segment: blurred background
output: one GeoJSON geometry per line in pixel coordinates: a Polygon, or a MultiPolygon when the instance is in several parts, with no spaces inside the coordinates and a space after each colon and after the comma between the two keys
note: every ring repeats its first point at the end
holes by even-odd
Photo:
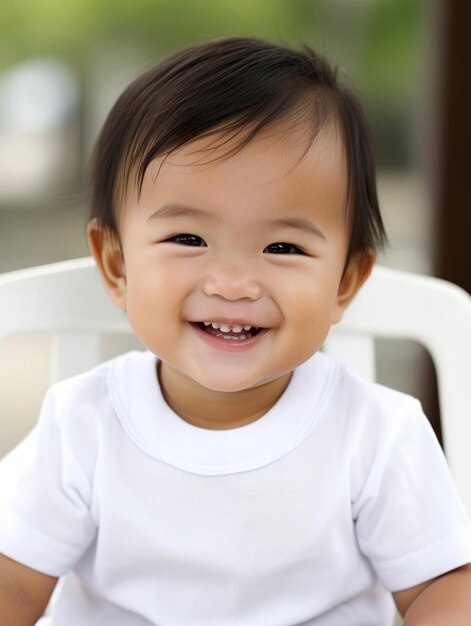
{"type": "MultiPolygon", "coordinates": [[[[85,234],[87,203],[87,165],[94,139],[114,100],[132,79],[168,54],[184,46],[212,38],[235,35],[262,37],[289,44],[309,43],[338,66],[345,81],[354,86],[367,111],[377,139],[379,163],[379,196],[391,243],[379,262],[392,267],[445,277],[470,290],[470,251],[466,238],[471,228],[467,183],[469,131],[470,88],[463,79],[468,74],[470,13],[468,2],[457,0],[208,0],[18,0],[3,0],[0,21],[0,273],[13,270],[88,255],[85,234]]],[[[17,336],[0,343],[0,457],[33,425],[48,380],[49,336],[17,336]]],[[[379,343],[380,381],[420,397],[438,434],[439,426],[431,364],[418,346],[405,342],[397,347],[379,343]]],[[[109,346],[109,356],[135,345],[116,341],[109,346]]]]}

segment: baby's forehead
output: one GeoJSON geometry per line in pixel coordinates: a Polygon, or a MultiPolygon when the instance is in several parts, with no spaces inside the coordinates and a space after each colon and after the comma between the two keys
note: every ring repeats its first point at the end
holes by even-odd
{"type": "Polygon", "coordinates": [[[159,176],[179,176],[185,184],[191,184],[191,179],[200,175],[209,179],[213,176],[227,176],[242,180],[258,175],[258,184],[264,184],[289,176],[293,171],[314,170],[318,173],[327,167],[337,166],[343,173],[345,164],[345,156],[342,135],[336,124],[331,123],[316,130],[304,123],[284,122],[272,125],[253,136],[245,129],[220,130],[216,129],[188,141],[165,154],[159,155],[150,163],[145,175],[146,180],[155,183],[159,176]]]}
{"type": "Polygon", "coordinates": [[[297,197],[303,195],[308,187],[327,188],[329,194],[344,198],[346,194],[347,170],[342,135],[336,121],[329,121],[318,127],[313,127],[306,120],[292,117],[275,122],[254,133],[254,127],[226,126],[212,129],[162,154],[157,155],[149,164],[140,183],[136,167],[129,174],[128,186],[117,198],[118,213],[122,213],[125,207],[177,200],[186,204],[196,196],[204,206],[205,202],[226,203],[224,196],[235,193],[244,201],[251,203],[255,212],[259,205],[254,199],[259,198],[262,203],[271,202],[269,194],[273,196],[272,202],[278,204],[297,202],[297,197]]]}
{"type": "Polygon", "coordinates": [[[210,137],[200,137],[182,146],[172,154],[156,158],[149,166],[144,177],[140,194],[123,204],[139,221],[151,219],[154,224],[179,224],[183,219],[185,224],[206,223],[229,223],[238,228],[238,219],[253,228],[270,223],[286,224],[299,228],[301,221],[315,213],[325,221],[328,215],[344,224],[346,200],[346,179],[342,148],[335,133],[326,130],[318,134],[312,143],[307,142],[303,129],[299,128],[296,132],[287,132],[283,129],[275,129],[255,137],[233,154],[228,153],[231,147],[221,134],[210,137]]]}
{"type": "Polygon", "coordinates": [[[285,150],[306,150],[318,140],[326,139],[328,143],[336,142],[340,139],[339,126],[337,120],[333,118],[325,121],[322,125],[304,116],[297,116],[291,115],[275,121],[259,129],[255,122],[248,125],[222,125],[214,128],[179,145],[168,153],[176,163],[180,159],[189,163],[203,163],[231,157],[246,148],[263,150],[268,143],[271,149],[278,147],[285,150]]]}

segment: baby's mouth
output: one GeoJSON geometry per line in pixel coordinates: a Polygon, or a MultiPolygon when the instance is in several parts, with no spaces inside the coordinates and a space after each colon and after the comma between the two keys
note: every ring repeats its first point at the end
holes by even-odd
{"type": "Polygon", "coordinates": [[[231,325],[214,322],[196,322],[198,327],[209,334],[226,339],[235,340],[242,340],[251,338],[261,332],[262,328],[247,325],[243,326],[239,325],[231,325]]]}

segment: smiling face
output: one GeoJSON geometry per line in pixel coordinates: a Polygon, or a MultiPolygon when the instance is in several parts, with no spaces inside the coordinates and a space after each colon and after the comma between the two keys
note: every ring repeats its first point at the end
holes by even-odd
{"type": "Polygon", "coordinates": [[[162,360],[162,372],[175,381],[217,392],[239,392],[289,378],[289,373],[319,349],[333,323],[337,322],[369,272],[373,256],[355,256],[343,273],[350,238],[346,215],[347,175],[342,143],[334,126],[323,130],[306,153],[306,127],[278,126],[264,131],[233,156],[223,158],[231,144],[214,147],[214,137],[200,138],[184,145],[165,159],[157,158],[146,171],[140,197],[126,197],[117,215],[124,259],[117,247],[105,243],[92,223],[89,228],[89,243],[116,305],[125,310],[139,341],[162,360]]]}

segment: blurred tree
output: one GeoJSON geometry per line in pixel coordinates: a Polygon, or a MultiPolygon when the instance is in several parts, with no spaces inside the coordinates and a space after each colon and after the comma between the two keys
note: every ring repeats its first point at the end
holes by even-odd
{"type": "Polygon", "coordinates": [[[315,44],[346,73],[346,79],[360,95],[368,110],[380,147],[380,158],[383,166],[402,169],[409,167],[412,159],[411,138],[415,138],[411,127],[414,122],[413,108],[419,99],[422,82],[417,78],[421,67],[420,59],[422,4],[421,0],[363,0],[355,2],[348,0],[325,0],[316,3],[318,7],[317,14],[312,23],[315,44]]]}
{"type": "Polygon", "coordinates": [[[36,56],[58,56],[73,66],[85,85],[97,51],[108,47],[117,55],[121,46],[124,55],[136,43],[149,63],[183,46],[211,38],[238,35],[263,37],[286,43],[309,43],[345,70],[346,80],[355,85],[367,107],[379,139],[381,164],[387,167],[407,167],[411,159],[410,132],[414,117],[412,113],[416,99],[420,16],[424,0],[248,0],[107,0],[74,0],[68,3],[61,0],[3,0],[0,21],[0,72],[18,61],[36,56]]]}
{"type": "Polygon", "coordinates": [[[442,43],[442,53],[443,63],[440,69],[439,98],[440,142],[437,157],[437,178],[436,191],[438,214],[435,237],[437,250],[436,261],[436,271],[438,276],[456,283],[471,293],[471,250],[468,239],[471,228],[471,213],[469,207],[469,181],[470,159],[469,145],[471,137],[471,85],[469,81],[469,71],[471,60],[471,41],[469,35],[471,23],[471,4],[465,0],[450,0],[444,5],[442,43]]]}
{"type": "Polygon", "coordinates": [[[221,37],[239,34],[295,40],[309,37],[310,7],[312,3],[308,0],[239,0],[235,2],[227,0],[143,0],[75,0],[69,3],[58,0],[7,0],[3,3],[0,24],[0,70],[18,60],[28,56],[47,53],[64,57],[78,66],[86,64],[90,51],[105,40],[136,40],[151,53],[162,53],[212,37],[221,37]]]}

